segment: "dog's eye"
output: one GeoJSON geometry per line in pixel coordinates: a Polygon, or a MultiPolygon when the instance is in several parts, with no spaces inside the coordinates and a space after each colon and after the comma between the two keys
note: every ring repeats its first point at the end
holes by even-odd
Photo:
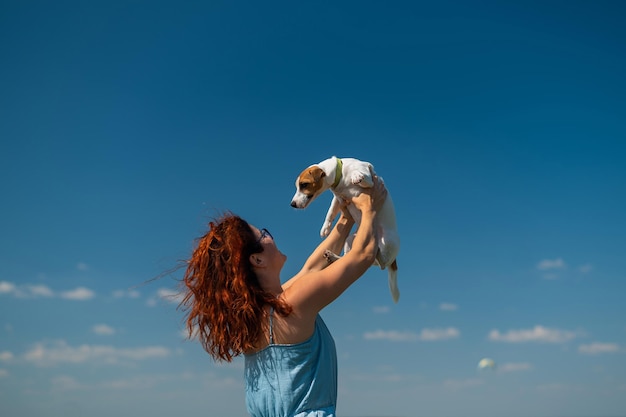
{"type": "Polygon", "coordinates": [[[309,187],[308,186],[311,184],[309,183],[305,183],[301,182],[299,185],[299,186],[301,189],[305,189],[309,187]]]}

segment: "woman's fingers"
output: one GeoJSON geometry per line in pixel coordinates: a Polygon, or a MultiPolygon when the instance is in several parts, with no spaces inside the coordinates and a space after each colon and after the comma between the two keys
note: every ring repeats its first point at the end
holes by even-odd
{"type": "Polygon", "coordinates": [[[386,187],[385,187],[383,178],[374,175],[374,181],[375,185],[373,198],[374,196],[375,205],[377,209],[381,208],[386,198],[388,193],[386,187]]]}

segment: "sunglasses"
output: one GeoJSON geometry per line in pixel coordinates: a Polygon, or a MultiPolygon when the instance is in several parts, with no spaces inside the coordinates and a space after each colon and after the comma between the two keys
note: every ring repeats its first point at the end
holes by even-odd
{"type": "Polygon", "coordinates": [[[273,241],[273,237],[271,234],[267,229],[264,228],[260,230],[260,236],[256,243],[258,243],[260,244],[262,240],[266,237],[270,237],[273,241]]]}

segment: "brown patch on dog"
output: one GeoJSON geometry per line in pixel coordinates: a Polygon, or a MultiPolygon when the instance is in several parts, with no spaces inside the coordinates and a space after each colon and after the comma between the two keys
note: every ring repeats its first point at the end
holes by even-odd
{"type": "Polygon", "coordinates": [[[322,169],[318,167],[309,167],[302,172],[299,177],[298,186],[298,190],[304,194],[309,197],[313,197],[323,190],[324,181],[323,180],[326,175],[322,169]]]}

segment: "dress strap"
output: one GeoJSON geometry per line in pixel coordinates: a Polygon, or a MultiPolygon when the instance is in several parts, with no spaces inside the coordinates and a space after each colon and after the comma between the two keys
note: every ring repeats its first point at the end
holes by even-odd
{"type": "Polygon", "coordinates": [[[270,309],[269,320],[269,344],[272,345],[274,344],[273,335],[273,316],[274,308],[273,305],[270,309]]]}

